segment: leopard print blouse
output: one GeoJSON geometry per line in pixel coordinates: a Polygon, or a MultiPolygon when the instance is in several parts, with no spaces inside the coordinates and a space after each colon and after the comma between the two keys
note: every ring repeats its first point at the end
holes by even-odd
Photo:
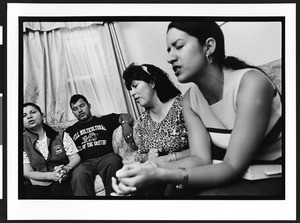
{"type": "Polygon", "coordinates": [[[137,128],[137,132],[139,139],[139,144],[138,155],[146,154],[152,149],[158,149],[158,155],[165,155],[171,152],[177,152],[188,148],[188,136],[185,122],[184,121],[182,111],[182,103],[183,97],[180,95],[176,96],[172,105],[166,117],[159,123],[153,121],[150,115],[150,111],[146,110],[140,117],[137,128]]]}

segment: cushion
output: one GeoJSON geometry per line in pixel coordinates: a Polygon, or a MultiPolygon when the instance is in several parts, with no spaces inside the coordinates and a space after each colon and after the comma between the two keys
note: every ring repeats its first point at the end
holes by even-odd
{"type": "MultiPolygon", "coordinates": [[[[118,154],[123,158],[123,162],[124,164],[129,163],[134,161],[134,156],[136,155],[137,151],[136,152],[132,146],[133,145],[128,144],[125,140],[122,133],[122,127],[120,126],[114,131],[113,136],[112,144],[113,146],[114,152],[118,154]]],[[[133,129],[133,137],[137,146],[139,145],[139,139],[136,133],[138,122],[135,122],[133,129]]]]}
{"type": "Polygon", "coordinates": [[[268,76],[272,81],[275,85],[279,92],[282,94],[282,72],[281,59],[278,59],[262,65],[260,66],[259,67],[265,71],[268,76]]]}

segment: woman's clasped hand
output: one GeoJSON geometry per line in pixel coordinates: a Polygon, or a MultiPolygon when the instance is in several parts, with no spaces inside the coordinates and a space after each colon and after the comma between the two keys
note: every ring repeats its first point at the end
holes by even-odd
{"type": "Polygon", "coordinates": [[[145,163],[133,163],[124,165],[122,169],[121,169],[116,172],[116,177],[118,178],[113,178],[112,183],[115,193],[110,194],[114,196],[127,195],[134,195],[134,193],[139,191],[148,186],[156,182],[157,167],[151,162],[147,162],[145,163]]]}
{"type": "Polygon", "coordinates": [[[52,180],[54,181],[58,181],[60,183],[65,180],[68,176],[68,174],[70,170],[67,166],[64,165],[54,166],[54,171],[52,172],[50,172],[52,176],[52,180]]]}

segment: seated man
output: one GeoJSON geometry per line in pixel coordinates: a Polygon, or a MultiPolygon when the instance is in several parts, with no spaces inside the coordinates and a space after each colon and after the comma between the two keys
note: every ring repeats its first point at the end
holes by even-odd
{"type": "Polygon", "coordinates": [[[72,138],[78,148],[82,163],[73,170],[71,184],[75,196],[95,196],[94,185],[95,176],[99,174],[102,179],[105,189],[107,195],[113,192],[111,178],[115,175],[116,171],[123,166],[121,157],[113,151],[112,144],[112,136],[115,129],[121,124],[123,135],[127,142],[132,136],[132,130],[133,118],[128,114],[116,114],[114,113],[106,115],[100,117],[92,116],[91,110],[91,106],[87,99],[82,95],[76,94],[71,97],[70,102],[70,106],[74,115],[79,120],[75,124],[67,128],[66,131],[72,138]]]}

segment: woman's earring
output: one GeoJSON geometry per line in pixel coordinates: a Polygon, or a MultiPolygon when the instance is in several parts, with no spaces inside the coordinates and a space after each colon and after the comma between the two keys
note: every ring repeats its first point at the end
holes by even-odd
{"type": "Polygon", "coordinates": [[[206,54],[206,58],[208,63],[212,63],[212,60],[209,54],[206,54]]]}

